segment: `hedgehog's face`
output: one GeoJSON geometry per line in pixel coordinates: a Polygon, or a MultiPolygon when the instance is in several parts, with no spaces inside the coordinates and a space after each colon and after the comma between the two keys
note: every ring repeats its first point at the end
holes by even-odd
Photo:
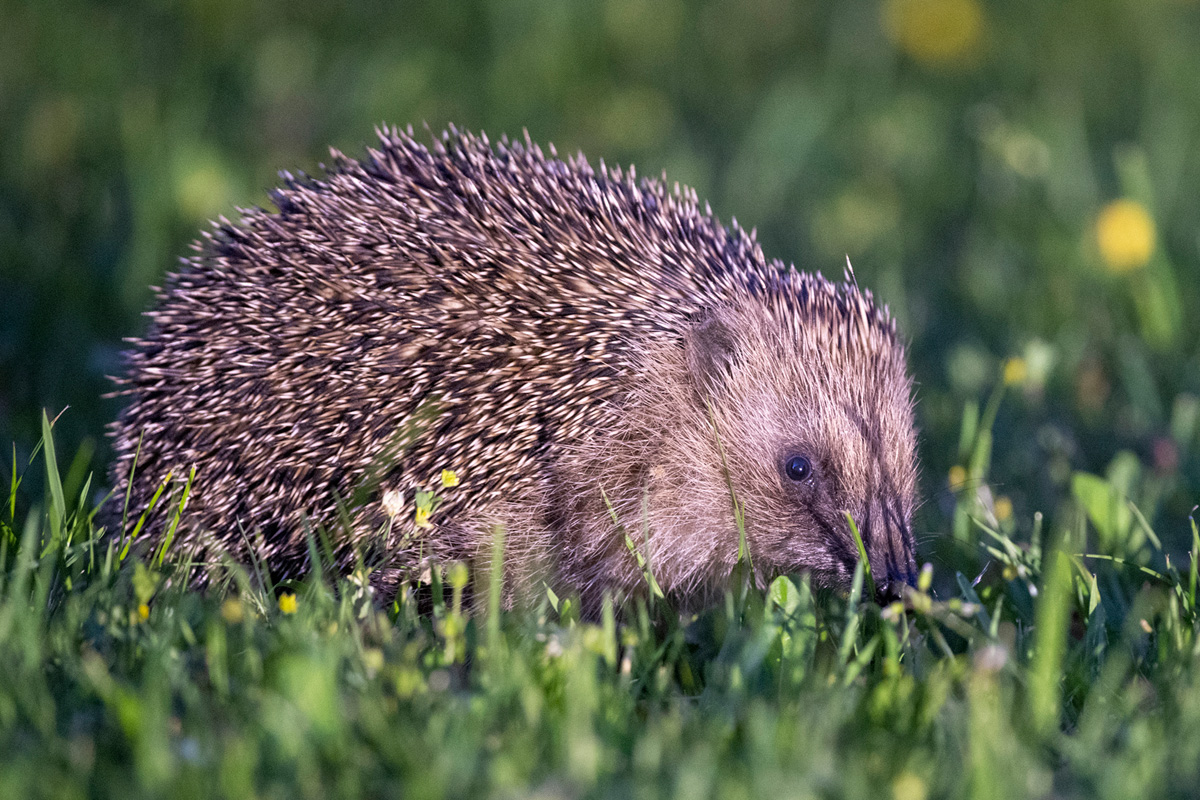
{"type": "Polygon", "coordinates": [[[846,514],[858,525],[879,589],[884,596],[898,596],[901,586],[915,580],[914,543],[911,528],[916,468],[915,435],[902,347],[883,329],[869,329],[865,346],[841,349],[831,358],[827,338],[797,328],[794,311],[781,315],[739,312],[707,318],[689,336],[689,369],[705,404],[716,418],[732,486],[745,510],[746,528],[756,568],[768,574],[809,572],[818,585],[848,588],[859,556],[846,514]]]}
{"type": "MultiPolygon", "coordinates": [[[[746,463],[747,516],[751,515],[751,502],[762,508],[753,518],[763,560],[780,572],[810,570],[819,584],[848,587],[860,556],[847,517],[852,518],[862,538],[880,590],[885,597],[898,597],[902,586],[915,581],[915,558],[911,522],[914,490],[915,446],[911,420],[881,398],[838,403],[789,404],[770,396],[771,384],[759,396],[762,409],[783,424],[738,458],[753,458],[774,467],[754,473],[746,463]]],[[[875,380],[889,382],[890,376],[878,376],[875,380]]],[[[908,388],[899,378],[897,388],[908,388]]]]}

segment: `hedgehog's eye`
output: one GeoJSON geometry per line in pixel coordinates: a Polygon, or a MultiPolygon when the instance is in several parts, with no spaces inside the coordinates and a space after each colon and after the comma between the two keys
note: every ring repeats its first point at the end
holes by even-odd
{"type": "Polygon", "coordinates": [[[808,479],[812,473],[812,465],[809,459],[803,456],[796,455],[789,458],[785,466],[785,470],[789,479],[798,482],[802,482],[808,479]]]}

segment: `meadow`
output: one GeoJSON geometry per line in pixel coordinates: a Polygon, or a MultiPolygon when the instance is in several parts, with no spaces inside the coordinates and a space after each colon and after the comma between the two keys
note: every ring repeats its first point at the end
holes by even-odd
{"type": "Polygon", "coordinates": [[[6,6],[0,38],[0,425],[0,497],[0,797],[896,797],[1195,797],[1200,785],[1200,621],[1196,608],[1200,471],[1200,4],[1189,0],[737,2],[507,2],[368,4],[63,1],[6,6]],[[767,254],[838,278],[848,254],[860,280],[890,305],[909,341],[921,437],[921,586],[902,604],[876,605],[865,561],[849,595],[814,590],[802,574],[757,581],[751,562],[738,565],[722,604],[684,617],[652,593],[587,622],[573,599],[547,593],[535,607],[501,609],[493,579],[444,564],[388,604],[375,602],[362,575],[336,576],[315,560],[308,579],[279,585],[248,569],[206,592],[189,591],[169,553],[138,554],[97,530],[93,512],[107,493],[105,425],[120,409],[107,376],[120,373],[121,338],[139,333],[151,290],[208,220],[266,200],[277,169],[318,171],[328,145],[359,154],[379,122],[517,134],[693,186],[721,217],[755,228],[767,254]]]}

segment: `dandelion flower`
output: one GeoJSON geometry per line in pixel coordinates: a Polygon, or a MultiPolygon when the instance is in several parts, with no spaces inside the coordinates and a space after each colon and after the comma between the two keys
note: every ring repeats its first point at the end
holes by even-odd
{"type": "Polygon", "coordinates": [[[883,9],[885,31],[896,46],[915,59],[928,65],[939,66],[962,61],[977,50],[982,37],[984,22],[983,9],[977,0],[887,0],[883,9]]]}
{"type": "Polygon", "coordinates": [[[1011,500],[1006,496],[999,496],[994,502],[994,511],[996,518],[999,522],[1004,522],[1011,518],[1013,513],[1013,505],[1011,500]]]}
{"type": "Polygon", "coordinates": [[[239,599],[230,596],[222,603],[220,611],[222,617],[227,624],[236,624],[241,622],[244,617],[244,609],[239,599]]]}
{"type": "Polygon", "coordinates": [[[927,785],[923,779],[912,773],[906,771],[897,776],[892,784],[892,795],[895,800],[925,800],[928,793],[927,785]]]}
{"type": "Polygon", "coordinates": [[[1156,247],[1156,229],[1154,221],[1145,207],[1134,200],[1122,199],[1111,202],[1100,211],[1095,224],[1095,234],[1101,257],[1110,271],[1120,274],[1127,273],[1144,266],[1148,262],[1156,247]]]}
{"type": "Polygon", "coordinates": [[[428,507],[420,506],[416,509],[414,523],[419,528],[427,528],[432,527],[432,523],[430,521],[430,511],[428,507]]]}
{"type": "Polygon", "coordinates": [[[1013,357],[1006,360],[1003,367],[1003,383],[1008,386],[1016,386],[1024,384],[1028,377],[1028,366],[1025,360],[1019,357],[1013,357]]]}
{"type": "Polygon", "coordinates": [[[140,620],[144,621],[148,619],[150,612],[149,606],[145,603],[140,603],[137,608],[137,613],[140,620]]]}
{"type": "Polygon", "coordinates": [[[296,613],[298,606],[297,598],[295,594],[289,592],[281,594],[278,600],[278,605],[281,612],[288,615],[296,613]]]}
{"type": "Polygon", "coordinates": [[[966,470],[960,465],[956,465],[950,468],[948,475],[949,484],[952,489],[956,489],[965,484],[967,477],[966,470]]]}
{"type": "Polygon", "coordinates": [[[452,488],[459,485],[459,478],[456,472],[452,470],[444,469],[441,473],[441,483],[443,488],[452,488]]]}

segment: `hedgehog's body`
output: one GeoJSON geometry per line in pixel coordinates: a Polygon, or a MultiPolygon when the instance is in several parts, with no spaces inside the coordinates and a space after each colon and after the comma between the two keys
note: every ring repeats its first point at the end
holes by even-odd
{"type": "MultiPolygon", "coordinates": [[[[248,211],[238,224],[223,224],[162,291],[150,331],[131,354],[125,390],[133,399],[116,427],[118,498],[141,440],[130,508],[144,509],[166,472],[198,471],[175,539],[204,555],[219,549],[260,558],[277,576],[303,571],[308,558],[306,529],[327,528],[343,565],[364,553],[386,571],[412,569],[422,553],[442,560],[485,557],[494,525],[506,526],[511,576],[555,580],[593,600],[602,589],[633,591],[642,579],[624,533],[645,552],[663,589],[689,601],[720,583],[736,559],[739,537],[730,490],[744,509],[746,538],[760,573],[811,571],[819,583],[845,585],[857,556],[842,513],[849,510],[862,525],[876,572],[911,581],[913,561],[910,519],[915,465],[909,382],[893,324],[865,293],[767,261],[749,236],[720,226],[687,192],[670,194],[659,183],[547,158],[530,143],[490,146],[485,139],[450,134],[432,151],[393,131],[361,162],[340,157],[323,178],[289,182],[272,196],[280,212],[248,211]],[[417,488],[433,488],[446,499],[423,529],[414,526],[417,488]],[[456,471],[462,484],[442,491],[436,483],[443,468],[456,471]]],[[[143,530],[160,539],[172,518],[159,507],[143,530]]]]}

